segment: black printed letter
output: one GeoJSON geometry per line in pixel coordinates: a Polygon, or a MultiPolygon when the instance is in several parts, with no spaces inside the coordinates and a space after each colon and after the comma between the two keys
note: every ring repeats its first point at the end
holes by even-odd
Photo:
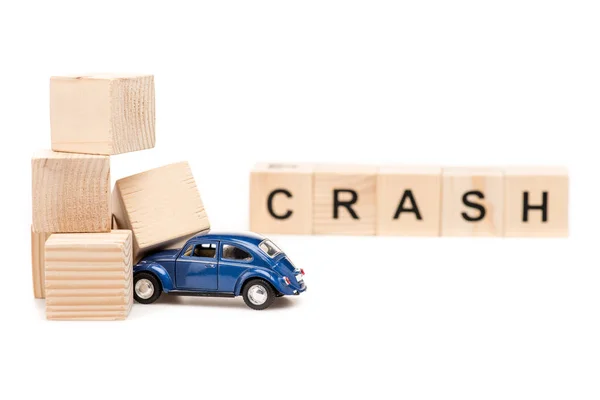
{"type": "Polygon", "coordinates": [[[334,219],[339,219],[339,207],[341,206],[346,208],[354,220],[355,219],[360,219],[356,213],[351,206],[357,202],[358,198],[358,194],[354,190],[346,189],[334,189],[333,214],[334,219]],[[351,200],[346,201],[342,201],[338,198],[340,193],[347,193],[351,194],[351,200]]]}
{"type": "Polygon", "coordinates": [[[399,219],[401,212],[414,212],[417,220],[422,220],[422,218],[419,210],[413,195],[412,191],[410,189],[405,191],[401,199],[398,207],[394,216],[394,219],[399,219]],[[404,204],[406,200],[410,201],[411,208],[404,208],[404,204]]]}
{"type": "Polygon", "coordinates": [[[468,198],[470,195],[474,195],[480,199],[484,199],[484,194],[479,191],[469,191],[464,194],[462,198],[463,203],[467,206],[476,209],[480,211],[480,215],[476,217],[472,217],[463,211],[462,216],[466,221],[473,222],[479,221],[484,218],[486,214],[486,210],[482,205],[469,201],[468,198]]]}
{"type": "Polygon", "coordinates": [[[286,197],[291,198],[293,197],[291,193],[284,189],[275,189],[270,193],[268,197],[267,204],[268,211],[273,218],[282,220],[289,218],[294,212],[288,209],[285,214],[279,215],[274,212],[273,207],[273,200],[276,195],[280,193],[285,195],[286,197]]]}
{"type": "Polygon", "coordinates": [[[523,222],[528,222],[529,218],[528,219],[529,210],[542,210],[542,222],[547,222],[547,216],[548,196],[548,192],[543,191],[542,196],[542,205],[537,206],[533,206],[529,204],[529,192],[525,191],[523,194],[523,222]]]}

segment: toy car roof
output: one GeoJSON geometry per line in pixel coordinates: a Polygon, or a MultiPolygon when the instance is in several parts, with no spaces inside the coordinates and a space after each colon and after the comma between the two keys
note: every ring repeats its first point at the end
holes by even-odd
{"type": "Polygon", "coordinates": [[[261,242],[267,238],[259,234],[251,232],[217,232],[207,231],[198,234],[193,238],[198,239],[228,240],[237,240],[257,245],[261,242]]]}

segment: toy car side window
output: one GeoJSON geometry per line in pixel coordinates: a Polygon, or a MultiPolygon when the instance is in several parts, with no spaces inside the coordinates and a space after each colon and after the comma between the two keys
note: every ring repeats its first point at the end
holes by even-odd
{"type": "Polygon", "coordinates": [[[252,260],[252,255],[246,251],[232,245],[224,244],[222,248],[222,259],[226,259],[240,261],[248,261],[252,260]]]}
{"type": "Polygon", "coordinates": [[[190,244],[185,250],[183,254],[185,256],[189,256],[187,257],[191,256],[191,255],[194,245],[190,244]]]}
{"type": "Polygon", "coordinates": [[[216,244],[212,243],[204,243],[200,244],[197,244],[194,249],[193,253],[193,257],[210,258],[215,258],[216,256],[216,244]]]}

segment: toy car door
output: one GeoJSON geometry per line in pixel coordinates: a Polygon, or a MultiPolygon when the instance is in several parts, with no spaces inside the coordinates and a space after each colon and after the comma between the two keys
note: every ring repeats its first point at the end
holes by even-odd
{"type": "Polygon", "coordinates": [[[218,257],[219,245],[218,241],[210,241],[206,240],[193,243],[188,245],[176,262],[176,283],[177,289],[186,290],[209,291],[213,291],[218,289],[218,257]]]}

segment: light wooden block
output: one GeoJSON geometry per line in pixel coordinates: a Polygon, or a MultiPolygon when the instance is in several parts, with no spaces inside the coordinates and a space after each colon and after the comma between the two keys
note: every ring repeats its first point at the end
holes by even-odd
{"type": "Polygon", "coordinates": [[[132,236],[129,230],[116,230],[105,233],[52,234],[46,241],[45,254],[46,315],[48,319],[57,320],[121,320],[127,318],[133,303],[132,272],[132,236]]]}
{"type": "Polygon", "coordinates": [[[377,179],[377,235],[424,236],[439,236],[440,232],[441,197],[441,167],[386,166],[379,168],[377,179]]]}
{"type": "Polygon", "coordinates": [[[503,236],[504,189],[503,170],[492,168],[448,168],[443,170],[442,185],[442,217],[441,232],[442,236],[503,236]]]}
{"type": "Polygon", "coordinates": [[[315,169],[314,177],[313,230],[316,234],[369,235],[375,235],[376,217],[376,183],[377,167],[371,166],[336,165],[317,165],[315,169]]]}
{"type": "Polygon", "coordinates": [[[45,262],[45,243],[50,234],[51,233],[38,233],[33,230],[33,226],[31,226],[31,242],[32,264],[32,273],[34,297],[41,299],[45,298],[45,288],[44,284],[45,278],[45,272],[44,268],[45,262]]]}
{"type": "Polygon", "coordinates": [[[32,157],[32,206],[33,227],[36,232],[108,232],[111,228],[110,184],[110,164],[108,156],[62,153],[50,151],[42,151],[32,157]]]}
{"type": "Polygon", "coordinates": [[[130,229],[133,233],[133,244],[134,260],[139,259],[148,251],[161,247],[165,248],[185,238],[202,231],[210,230],[210,224],[188,162],[182,162],[154,169],[118,180],[115,185],[113,193],[113,208],[116,221],[118,226],[123,229],[130,229]]]}
{"type": "Polygon", "coordinates": [[[152,75],[121,75],[95,74],[97,75],[52,77],[50,84],[50,101],[52,148],[57,151],[81,153],[111,155],[153,148],[155,144],[155,106],[154,79],[152,75]]]}
{"type": "Polygon", "coordinates": [[[512,167],[505,170],[505,236],[514,237],[566,237],[569,233],[568,221],[569,193],[569,181],[567,169],[558,167],[512,167]]]}
{"type": "Polygon", "coordinates": [[[313,166],[308,164],[259,164],[251,171],[250,186],[250,230],[255,232],[264,233],[306,234],[312,234],[313,166]]]}

